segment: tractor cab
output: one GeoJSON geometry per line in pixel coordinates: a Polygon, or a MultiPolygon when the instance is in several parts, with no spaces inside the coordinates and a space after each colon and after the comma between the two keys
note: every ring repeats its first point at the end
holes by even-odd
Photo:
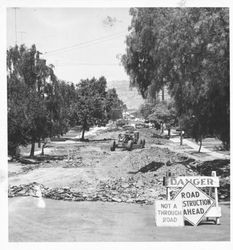
{"type": "Polygon", "coordinates": [[[115,139],[110,149],[112,150],[110,151],[115,151],[115,148],[126,148],[128,150],[132,150],[133,146],[133,145],[138,144],[138,146],[143,148],[145,145],[145,140],[143,139],[142,138],[139,142],[139,132],[137,131],[130,131],[130,130],[123,133],[120,133],[118,136],[118,140],[116,143],[115,139]]]}

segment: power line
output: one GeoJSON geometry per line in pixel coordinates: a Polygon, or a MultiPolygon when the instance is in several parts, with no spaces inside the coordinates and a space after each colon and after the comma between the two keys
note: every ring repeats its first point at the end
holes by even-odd
{"type": "MultiPolygon", "coordinates": [[[[116,39],[116,38],[122,36],[120,35],[107,39],[99,41],[97,41],[84,45],[86,44],[82,45],[81,45],[77,47],[74,48],[76,49],[80,49],[85,48],[98,44],[105,42],[106,42],[116,39]]],[[[69,52],[70,50],[71,49],[67,49],[67,50],[59,52],[55,52],[54,54],[51,55],[54,55],[58,53],[69,52]]]]}
{"type": "Polygon", "coordinates": [[[88,42],[86,44],[84,43],[81,44],[81,42],[79,46],[78,45],[74,46],[67,47],[67,48],[60,51],[48,52],[43,53],[46,55],[46,54],[50,54],[54,55],[58,53],[68,52],[71,49],[75,49],[73,48],[78,49],[85,48],[96,44],[109,41],[114,39],[118,37],[119,37],[119,35],[108,39],[96,41],[92,40],[94,41],[92,43],[88,42]]]}
{"type": "Polygon", "coordinates": [[[118,37],[126,31],[122,32],[124,31],[107,36],[100,37],[95,39],[83,42],[69,46],[58,49],[53,50],[45,52],[44,54],[56,54],[62,52],[66,52],[68,50],[75,48],[83,48],[94,44],[103,42],[108,41],[114,39],[118,37]]]}
{"type": "Polygon", "coordinates": [[[115,33],[108,36],[98,37],[100,38],[95,38],[95,39],[83,42],[69,46],[58,49],[53,50],[45,52],[45,54],[49,53],[53,53],[54,52],[68,49],[73,48],[77,46],[84,45],[88,43],[94,42],[100,40],[115,36],[121,34],[126,33],[123,31],[121,32],[115,33]]]}

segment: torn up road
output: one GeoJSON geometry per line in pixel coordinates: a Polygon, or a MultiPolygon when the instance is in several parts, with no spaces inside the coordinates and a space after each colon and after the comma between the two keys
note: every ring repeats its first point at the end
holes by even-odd
{"type": "MultiPolygon", "coordinates": [[[[23,216],[23,212],[30,213],[30,208],[26,209],[27,204],[36,199],[29,196],[36,196],[36,187],[40,187],[41,195],[45,202],[46,207],[34,214],[36,221],[41,212],[51,223],[56,228],[57,221],[50,212],[48,204],[52,207],[59,206],[54,211],[59,214],[59,207],[64,205],[64,213],[68,210],[67,216],[73,216],[72,209],[77,210],[84,206],[90,217],[97,217],[98,209],[101,214],[101,208],[106,208],[106,215],[123,213],[118,222],[116,216],[108,227],[115,227],[120,231],[124,230],[119,226],[123,223],[124,216],[128,217],[131,209],[134,215],[133,222],[140,215],[146,223],[150,222],[155,228],[153,205],[155,199],[165,199],[166,190],[163,184],[163,178],[169,170],[174,176],[187,175],[210,175],[212,170],[217,171],[217,176],[220,176],[220,186],[219,199],[223,201],[229,201],[230,193],[230,164],[229,160],[203,162],[190,158],[185,154],[174,152],[170,150],[172,142],[163,138],[157,139],[152,135],[157,132],[153,129],[140,129],[140,134],[146,141],[145,149],[135,149],[131,151],[119,149],[113,152],[109,151],[112,140],[116,139],[120,130],[114,129],[106,129],[95,134],[91,134],[88,141],[81,142],[76,138],[67,137],[61,140],[51,141],[47,155],[35,157],[38,164],[9,164],[8,192],[9,200],[9,219],[17,224],[18,215],[23,216]],[[92,210],[93,205],[98,207],[97,211],[92,210]],[[134,209],[141,212],[133,212],[134,209]]],[[[88,219],[83,216],[83,226],[88,227],[90,231],[97,229],[93,221],[88,224],[88,219]]],[[[131,240],[131,236],[119,237],[114,233],[108,240],[131,240]]],[[[16,227],[11,233],[11,241],[20,240],[16,227]]],[[[138,236],[138,241],[149,240],[160,240],[154,237],[138,236]]],[[[52,240],[61,233],[59,227],[53,236],[48,236],[52,240]]],[[[227,240],[230,234],[226,227],[225,235],[222,239],[227,240]]],[[[106,239],[107,237],[96,234],[96,240],[106,239]]],[[[79,240],[78,238],[66,236],[68,241],[79,240]]],[[[86,237],[84,228],[80,236],[80,240],[86,237]]],[[[227,206],[224,210],[224,217],[229,213],[227,206]]],[[[139,223],[138,230],[146,225],[139,223]]],[[[67,221],[63,220],[59,225],[65,225],[67,221]]],[[[129,226],[125,230],[132,230],[129,226]]],[[[171,236],[169,240],[176,239],[171,236]]],[[[24,224],[22,219],[20,223],[24,224]]],[[[108,225],[107,221],[104,227],[108,225]]]]}

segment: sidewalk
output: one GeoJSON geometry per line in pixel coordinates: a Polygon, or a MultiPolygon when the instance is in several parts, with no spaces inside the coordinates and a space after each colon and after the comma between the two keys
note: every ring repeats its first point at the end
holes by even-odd
{"type": "MultiPolygon", "coordinates": [[[[214,150],[207,149],[203,144],[201,148],[201,153],[204,153],[210,156],[215,159],[230,159],[230,155],[228,155],[214,151],[214,150]]],[[[187,146],[194,150],[186,149],[183,150],[188,153],[195,151],[195,153],[198,153],[199,147],[199,145],[195,142],[194,142],[190,139],[183,139],[183,146],[187,146]]],[[[172,132],[171,133],[172,136],[176,136],[177,135],[177,137],[170,138],[170,140],[178,146],[183,147],[181,146],[180,145],[180,137],[178,135],[172,132]]]]}

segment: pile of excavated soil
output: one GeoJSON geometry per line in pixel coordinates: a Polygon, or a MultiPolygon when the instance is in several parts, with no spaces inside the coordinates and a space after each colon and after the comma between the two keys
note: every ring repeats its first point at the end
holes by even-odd
{"type": "MultiPolygon", "coordinates": [[[[59,171],[58,166],[82,169],[80,176],[76,176],[75,180],[71,178],[64,187],[59,186],[50,188],[46,186],[50,183],[47,178],[45,186],[44,183],[37,184],[38,179],[34,179],[35,183],[31,183],[9,186],[9,197],[29,195],[34,195],[34,186],[39,185],[42,191],[42,196],[47,198],[56,199],[72,200],[74,201],[93,200],[135,203],[141,203],[152,204],[155,199],[163,199],[165,196],[165,188],[163,185],[163,178],[169,170],[173,175],[194,175],[193,170],[184,165],[180,164],[167,165],[167,161],[172,157],[174,159],[176,155],[167,149],[153,148],[140,149],[129,152],[127,151],[109,152],[98,150],[93,146],[83,148],[77,151],[73,150],[73,155],[70,152],[69,159],[58,162],[58,161],[53,162],[57,172],[59,171]],[[87,164],[89,159],[90,166],[87,164]],[[80,157],[80,151],[83,151],[80,157]]],[[[45,166],[51,168],[52,166],[46,163],[45,166]]],[[[63,179],[70,177],[63,174],[63,179]]],[[[40,171],[39,177],[43,179],[40,171]]],[[[52,180],[56,176],[51,176],[52,180]]],[[[47,170],[44,174],[48,174],[47,170]]]]}
{"type": "MultiPolygon", "coordinates": [[[[146,140],[146,147],[143,149],[137,149],[130,151],[119,149],[113,152],[110,151],[110,146],[113,139],[117,138],[119,131],[103,131],[92,137],[86,142],[79,142],[70,143],[54,142],[49,146],[53,146],[52,155],[42,157],[36,157],[41,162],[38,164],[29,164],[22,166],[18,172],[9,170],[9,197],[24,195],[33,195],[34,186],[39,185],[42,191],[43,197],[55,199],[61,199],[78,201],[83,200],[94,200],[150,204],[156,199],[164,198],[165,194],[165,188],[163,185],[163,179],[169,171],[174,176],[201,175],[206,175],[210,176],[212,170],[217,171],[217,175],[220,179],[219,199],[225,200],[229,199],[230,195],[230,162],[224,162],[215,161],[205,162],[197,162],[183,154],[178,154],[171,151],[167,148],[160,148],[154,146],[156,138],[153,137],[154,131],[143,129],[140,133],[146,140]],[[62,156],[61,160],[56,157],[62,156]]],[[[168,143],[167,139],[162,139],[164,144],[168,143]]]]}

